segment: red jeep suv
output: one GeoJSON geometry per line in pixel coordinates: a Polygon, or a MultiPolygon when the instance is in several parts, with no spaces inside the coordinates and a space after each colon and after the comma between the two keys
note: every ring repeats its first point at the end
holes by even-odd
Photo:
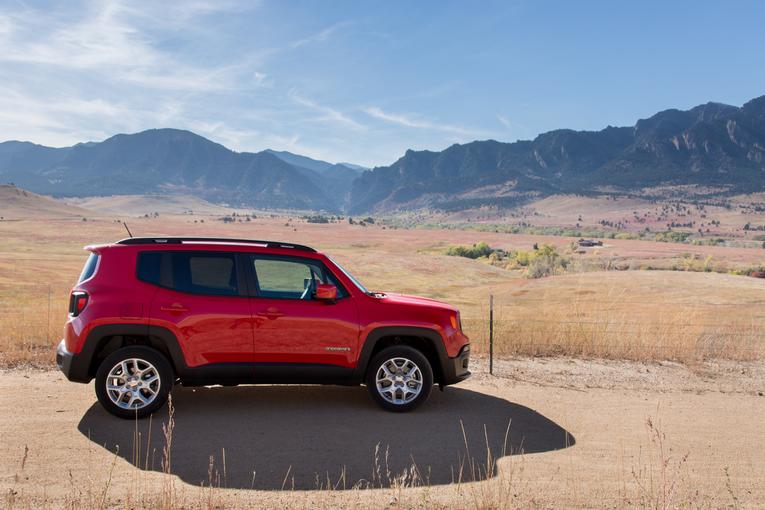
{"type": "Polygon", "coordinates": [[[57,348],[57,364],[69,380],[88,384],[94,377],[97,398],[109,413],[125,418],[145,417],[163,406],[173,385],[312,384],[366,385],[373,399],[387,411],[410,411],[427,399],[434,383],[443,387],[468,378],[469,340],[461,331],[459,311],[449,305],[430,299],[369,291],[331,258],[308,247],[283,242],[210,238],[128,238],[112,244],[85,247],[91,253],[71,294],[65,336],[57,348]]]}

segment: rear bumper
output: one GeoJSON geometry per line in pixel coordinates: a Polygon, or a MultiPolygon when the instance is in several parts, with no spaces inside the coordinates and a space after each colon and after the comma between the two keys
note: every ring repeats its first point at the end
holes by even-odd
{"type": "Polygon", "coordinates": [[[87,366],[83,370],[82,364],[75,354],[72,353],[67,350],[65,340],[61,340],[56,351],[56,362],[58,367],[70,381],[76,382],[87,383],[92,379],[88,377],[87,366]]]}
{"type": "Polygon", "coordinates": [[[455,384],[468,378],[471,374],[469,370],[470,346],[469,344],[464,346],[456,357],[447,359],[449,360],[443,365],[443,382],[441,383],[443,386],[455,384]]]}

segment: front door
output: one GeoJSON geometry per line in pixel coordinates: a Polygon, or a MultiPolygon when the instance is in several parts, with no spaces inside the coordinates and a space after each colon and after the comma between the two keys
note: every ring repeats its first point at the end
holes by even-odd
{"type": "Polygon", "coordinates": [[[250,273],[255,285],[255,294],[251,299],[254,328],[254,350],[256,378],[263,380],[289,379],[295,381],[318,382],[342,378],[351,374],[357,354],[359,331],[356,305],[352,299],[320,261],[308,258],[265,255],[250,255],[250,273]],[[338,299],[331,303],[315,299],[314,290],[318,283],[330,283],[338,286],[338,299]]]}

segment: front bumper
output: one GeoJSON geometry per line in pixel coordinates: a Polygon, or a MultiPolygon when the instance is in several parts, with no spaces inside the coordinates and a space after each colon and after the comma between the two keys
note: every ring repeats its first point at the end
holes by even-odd
{"type": "Polygon", "coordinates": [[[443,368],[444,369],[442,386],[444,386],[458,383],[468,378],[471,374],[469,370],[470,346],[469,344],[464,346],[456,357],[452,358],[448,358],[448,361],[443,368]]]}

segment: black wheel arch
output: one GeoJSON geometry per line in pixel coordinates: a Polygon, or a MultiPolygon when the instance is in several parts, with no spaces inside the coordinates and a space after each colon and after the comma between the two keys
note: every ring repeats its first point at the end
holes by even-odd
{"type": "Polygon", "coordinates": [[[403,326],[387,326],[374,329],[367,336],[361,349],[353,375],[353,382],[359,384],[363,382],[370,362],[373,356],[382,349],[390,345],[395,345],[399,344],[412,346],[421,350],[431,364],[435,383],[442,384],[450,384],[449,359],[442,336],[438,331],[425,327],[403,326]],[[417,341],[413,343],[413,338],[423,343],[419,345],[417,341]]]}
{"type": "Polygon", "coordinates": [[[144,345],[153,348],[161,353],[167,358],[173,369],[175,374],[179,376],[184,373],[187,367],[182,351],[175,335],[169,330],[163,327],[137,324],[108,324],[94,327],[88,334],[82,350],[73,357],[70,370],[68,375],[70,380],[87,383],[95,377],[99,365],[109,354],[122,347],[130,345],[144,345]]]}

